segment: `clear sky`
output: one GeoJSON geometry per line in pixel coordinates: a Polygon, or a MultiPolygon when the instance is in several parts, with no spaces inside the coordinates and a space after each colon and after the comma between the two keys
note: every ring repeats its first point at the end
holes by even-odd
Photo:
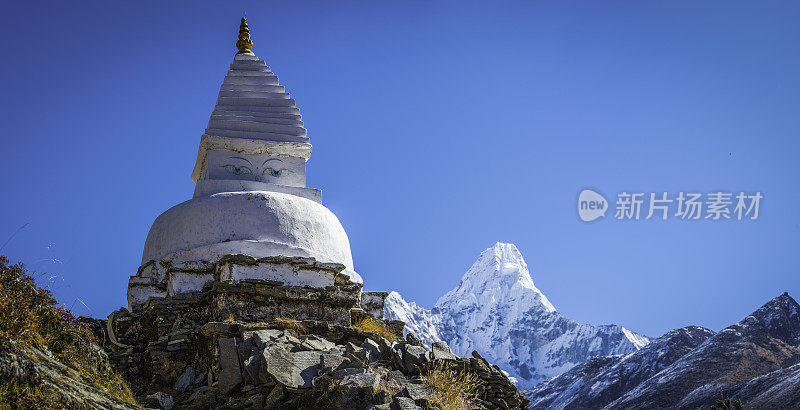
{"type": "Polygon", "coordinates": [[[298,103],[315,150],[309,163],[308,186],[323,189],[323,200],[347,228],[356,266],[370,290],[394,290],[428,308],[453,287],[482,250],[498,241],[516,243],[527,260],[535,283],[564,315],[591,324],[617,323],[652,337],[690,323],[720,330],[784,291],[799,297],[800,193],[800,142],[800,6],[795,2],[412,2],[25,2],[5,2],[0,17],[0,139],[2,143],[0,245],[10,239],[0,253],[28,263],[75,313],[103,317],[124,304],[128,277],[136,273],[149,226],[160,213],[192,196],[194,185],[189,179],[200,140],[235,48],[239,19],[246,10],[257,55],[268,63],[298,103]],[[756,221],[614,220],[612,213],[586,224],[577,217],[577,193],[590,186],[613,201],[618,192],[762,192],[760,215],[756,221]]]}

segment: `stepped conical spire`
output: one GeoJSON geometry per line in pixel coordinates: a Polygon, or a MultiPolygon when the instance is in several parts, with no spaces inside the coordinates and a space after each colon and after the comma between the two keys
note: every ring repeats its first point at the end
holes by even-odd
{"type": "Polygon", "coordinates": [[[238,50],[237,54],[252,53],[253,44],[250,38],[249,28],[245,17],[242,17],[240,25],[239,32],[238,40],[236,44],[238,50]]]}
{"type": "Polygon", "coordinates": [[[222,84],[217,102],[205,133],[211,136],[233,138],[241,138],[278,142],[309,143],[299,110],[283,86],[279,84],[278,78],[264,62],[248,51],[236,55],[222,84]]]}

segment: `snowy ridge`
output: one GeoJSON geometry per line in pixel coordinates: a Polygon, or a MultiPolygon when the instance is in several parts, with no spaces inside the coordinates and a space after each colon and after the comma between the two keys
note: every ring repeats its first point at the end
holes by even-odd
{"type": "Polygon", "coordinates": [[[639,351],[630,354],[594,357],[562,374],[554,378],[537,385],[526,393],[533,408],[561,409],[582,407],[587,408],[602,408],[671,364],[712,336],[714,332],[701,327],[691,326],[672,331],[652,341],[639,351]]]}
{"type": "Polygon", "coordinates": [[[625,355],[594,357],[557,377],[539,384],[527,392],[532,408],[560,409],[565,408],[604,408],[617,409],[640,408],[675,408],[684,409],[707,408],[721,395],[743,401],[744,408],[800,408],[800,305],[786,293],[770,301],[741,321],[717,333],[697,326],[691,326],[671,331],[650,343],[638,352],[625,355]]]}
{"type": "MultiPolygon", "coordinates": [[[[688,353],[644,382],[632,389],[608,406],[618,408],[643,407],[669,407],[696,408],[710,402],[723,390],[728,396],[740,398],[749,406],[764,408],[796,408],[800,403],[800,385],[792,385],[793,395],[789,395],[792,406],[774,405],[751,401],[749,396],[763,392],[769,385],[747,390],[740,387],[742,383],[768,373],[781,370],[800,362],[800,305],[785,293],[770,301],[738,323],[722,330],[688,353]]],[[[772,377],[780,376],[779,372],[772,377]]]]}
{"type": "Polygon", "coordinates": [[[442,340],[438,333],[436,326],[437,317],[431,315],[429,311],[419,306],[414,302],[406,302],[398,293],[393,291],[388,296],[385,301],[385,314],[392,311],[392,314],[384,316],[388,319],[400,320],[406,323],[404,333],[411,333],[418,337],[426,346],[430,346],[434,342],[442,340]]]}
{"type": "Polygon", "coordinates": [[[463,276],[458,286],[440,298],[431,311],[407,302],[397,292],[392,292],[386,300],[385,313],[386,318],[401,320],[407,323],[406,330],[414,334],[427,344],[439,340],[446,341],[457,355],[469,356],[474,349],[517,379],[519,388],[528,388],[541,381],[552,378],[593,356],[631,353],[643,347],[650,341],[646,338],[617,325],[592,326],[581,324],[561,316],[544,294],[535,287],[526,263],[514,244],[498,243],[483,252],[477,260],[463,276]]]}

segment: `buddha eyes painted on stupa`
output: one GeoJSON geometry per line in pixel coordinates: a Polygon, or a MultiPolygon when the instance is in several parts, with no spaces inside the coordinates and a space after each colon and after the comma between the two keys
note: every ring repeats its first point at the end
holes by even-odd
{"type": "Polygon", "coordinates": [[[207,173],[204,179],[219,180],[242,180],[289,186],[301,187],[305,186],[305,159],[300,157],[282,156],[267,153],[259,154],[253,154],[241,153],[224,150],[209,150],[206,155],[207,173]]]}
{"type": "Polygon", "coordinates": [[[243,179],[266,182],[273,182],[278,178],[285,178],[296,172],[289,168],[298,164],[285,163],[283,159],[274,157],[267,158],[254,156],[248,156],[249,158],[241,156],[227,156],[223,158],[217,158],[218,167],[225,171],[228,176],[235,176],[235,179],[243,179]]]}

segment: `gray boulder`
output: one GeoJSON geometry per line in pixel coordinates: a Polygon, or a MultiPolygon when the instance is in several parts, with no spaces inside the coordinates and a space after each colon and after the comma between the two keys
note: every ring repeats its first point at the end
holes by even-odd
{"type": "Polygon", "coordinates": [[[244,362],[244,372],[247,376],[253,383],[264,382],[260,378],[262,358],[263,357],[261,353],[258,349],[254,349],[251,355],[244,362]]]}
{"type": "Polygon", "coordinates": [[[381,351],[381,355],[385,357],[389,357],[391,354],[393,343],[384,338],[381,338],[381,339],[378,343],[380,351],[381,351]]]}
{"type": "Polygon", "coordinates": [[[422,410],[422,408],[415,403],[413,399],[406,397],[395,396],[392,407],[399,410],[422,410]]]}
{"type": "Polygon", "coordinates": [[[183,373],[179,377],[174,384],[173,389],[179,392],[185,391],[193,382],[196,376],[194,368],[191,366],[187,366],[183,373]]]}
{"type": "Polygon", "coordinates": [[[421,347],[423,346],[422,342],[412,333],[408,333],[406,336],[406,342],[410,345],[421,347]]]}
{"type": "Polygon", "coordinates": [[[295,346],[295,345],[299,345],[303,342],[302,341],[295,337],[290,333],[285,331],[284,331],[280,334],[281,335],[274,340],[277,342],[283,344],[295,346]]]}
{"type": "Polygon", "coordinates": [[[174,405],[174,401],[172,397],[168,394],[161,392],[156,392],[156,393],[146,396],[145,403],[148,407],[152,407],[165,410],[171,410],[174,405]]]}
{"type": "Polygon", "coordinates": [[[365,388],[369,389],[372,394],[378,391],[380,382],[380,376],[374,373],[362,373],[360,374],[355,374],[346,376],[341,380],[341,385],[345,387],[350,387],[365,388]]]}
{"type": "Polygon", "coordinates": [[[339,355],[329,354],[325,353],[321,354],[320,369],[320,373],[327,373],[335,371],[345,367],[351,362],[347,359],[339,355]]]}
{"type": "Polygon", "coordinates": [[[362,367],[347,367],[334,371],[331,375],[332,379],[340,380],[350,375],[361,374],[365,373],[366,369],[362,367]]]}
{"type": "Polygon", "coordinates": [[[195,400],[198,397],[212,389],[208,386],[201,386],[196,389],[193,392],[190,396],[186,401],[187,402],[191,402],[195,400]]]}
{"type": "Polygon", "coordinates": [[[220,353],[219,357],[221,369],[219,376],[218,386],[221,394],[226,394],[240,385],[242,381],[241,376],[241,371],[237,346],[237,339],[233,338],[220,338],[218,342],[220,353]]]}
{"type": "Polygon", "coordinates": [[[255,346],[256,346],[260,349],[263,349],[265,344],[277,340],[284,332],[279,330],[273,329],[263,329],[261,330],[251,331],[247,331],[243,332],[243,339],[248,340],[252,340],[255,346]]]}
{"type": "Polygon", "coordinates": [[[403,357],[405,371],[410,373],[415,367],[426,363],[430,360],[429,353],[424,347],[411,345],[405,345],[403,357]]]}
{"type": "Polygon", "coordinates": [[[319,336],[313,335],[305,336],[299,346],[299,348],[303,350],[318,351],[328,351],[336,347],[335,344],[319,336]]]}
{"type": "Polygon", "coordinates": [[[422,384],[408,384],[403,388],[402,395],[410,398],[416,402],[423,400],[427,400],[426,401],[432,397],[434,393],[434,389],[430,386],[422,384]]]}
{"type": "Polygon", "coordinates": [[[268,374],[284,386],[292,388],[305,387],[310,387],[314,378],[317,376],[321,361],[321,353],[310,351],[290,352],[285,349],[279,347],[267,345],[262,353],[263,357],[262,368],[260,379],[266,378],[264,374],[268,374]]]}
{"type": "Polygon", "coordinates": [[[400,386],[403,386],[409,382],[402,372],[398,370],[392,370],[387,373],[386,377],[387,381],[393,382],[400,386]]]}
{"type": "Polygon", "coordinates": [[[457,360],[459,358],[454,354],[452,353],[449,347],[446,342],[442,341],[438,341],[433,343],[432,342],[431,355],[432,360],[443,359],[453,360],[457,360]]]}
{"type": "Polygon", "coordinates": [[[367,363],[370,363],[381,360],[381,349],[379,344],[371,339],[367,338],[360,347],[366,352],[366,357],[367,363]]]}
{"type": "Polygon", "coordinates": [[[367,358],[368,352],[364,349],[349,342],[345,346],[346,357],[352,361],[357,362],[364,364],[368,363],[367,358]]]}

